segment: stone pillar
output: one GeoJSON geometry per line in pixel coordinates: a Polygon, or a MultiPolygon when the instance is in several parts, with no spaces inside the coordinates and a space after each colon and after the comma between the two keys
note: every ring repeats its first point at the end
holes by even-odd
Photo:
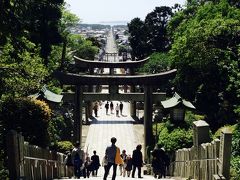
{"type": "Polygon", "coordinates": [[[82,141],[81,143],[82,133],[82,113],[83,101],[82,97],[83,99],[83,89],[82,87],[78,85],[78,86],[74,87],[76,88],[75,93],[75,102],[74,119],[74,142],[79,141],[81,146],[82,141]]]}
{"type": "Polygon", "coordinates": [[[153,137],[152,126],[152,108],[153,104],[152,99],[152,87],[146,86],[144,88],[144,140],[145,160],[149,159],[147,152],[147,149],[153,145],[153,141],[154,141],[153,137]]]}
{"type": "MultiPolygon", "coordinates": [[[[194,159],[201,159],[201,154],[200,147],[202,143],[208,143],[210,141],[209,130],[209,124],[202,120],[198,120],[193,122],[193,143],[195,150],[194,159]]],[[[196,179],[201,179],[201,171],[200,162],[196,162],[196,179]]]]}
{"type": "Polygon", "coordinates": [[[197,120],[199,121],[194,121],[193,124],[193,145],[196,147],[200,146],[202,143],[206,143],[210,141],[209,130],[209,126],[206,122],[202,120],[197,120]]]}
{"type": "MultiPolygon", "coordinates": [[[[130,114],[134,119],[136,116],[136,101],[130,101],[130,114]]],[[[135,92],[135,87],[136,86],[132,85],[130,87],[130,92],[135,92]]],[[[130,75],[134,75],[135,74],[134,69],[129,69],[130,73],[130,75]]]]}
{"type": "Polygon", "coordinates": [[[220,163],[219,170],[219,174],[224,176],[225,179],[230,179],[230,169],[231,151],[232,137],[232,133],[229,129],[225,128],[223,130],[221,134],[220,141],[220,146],[219,159],[220,163]]]}

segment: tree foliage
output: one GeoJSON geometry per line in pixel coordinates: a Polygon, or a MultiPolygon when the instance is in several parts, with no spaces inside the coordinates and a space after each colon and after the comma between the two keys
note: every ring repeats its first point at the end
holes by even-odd
{"type": "Polygon", "coordinates": [[[74,35],[76,36],[72,36],[73,40],[72,42],[72,46],[75,50],[74,54],[79,57],[84,59],[93,60],[94,60],[95,56],[96,55],[98,51],[98,47],[94,46],[93,47],[92,41],[86,40],[80,36],[76,35],[78,36],[74,35]]]}
{"type": "Polygon", "coordinates": [[[170,59],[168,54],[164,53],[153,53],[150,57],[149,59],[140,70],[140,72],[148,73],[149,74],[153,74],[163,72],[169,70],[171,64],[170,59]]]}
{"type": "Polygon", "coordinates": [[[139,18],[134,18],[128,25],[129,31],[129,35],[130,33],[129,39],[130,45],[132,49],[132,54],[133,58],[141,59],[145,58],[148,54],[147,36],[146,32],[146,28],[144,22],[139,18]]]}
{"type": "MultiPolygon", "coordinates": [[[[199,110],[207,114],[208,119],[217,120],[215,127],[217,127],[225,123],[233,123],[236,118],[234,115],[234,109],[239,106],[239,82],[238,78],[239,74],[239,46],[240,40],[239,36],[240,28],[239,24],[240,14],[240,10],[230,5],[224,0],[217,4],[210,2],[198,6],[194,13],[191,6],[190,9],[191,14],[187,9],[178,13],[171,23],[169,29],[173,31],[173,43],[171,51],[171,57],[173,61],[173,67],[177,67],[178,71],[176,79],[177,90],[185,97],[192,100],[197,99],[197,105],[199,110]],[[200,94],[196,97],[195,95],[196,91],[200,94]]],[[[208,122],[213,125],[213,121],[208,122]]]]}
{"type": "Polygon", "coordinates": [[[61,17],[61,8],[63,4],[63,0],[58,0],[28,1],[16,1],[4,0],[0,2],[0,28],[1,26],[0,34],[0,38],[3,45],[7,42],[7,38],[13,39],[12,45],[16,49],[21,48],[18,41],[20,37],[25,37],[29,40],[40,46],[40,54],[44,61],[45,65],[49,64],[48,63],[48,57],[51,51],[51,45],[61,43],[61,37],[58,31],[58,27],[59,21],[61,17]]]}
{"type": "Polygon", "coordinates": [[[21,38],[21,41],[19,40],[20,43],[24,44],[24,48],[20,49],[15,49],[13,45],[12,40],[9,40],[7,44],[4,46],[2,51],[0,55],[0,65],[1,77],[0,96],[3,94],[13,96],[25,96],[29,95],[34,92],[35,93],[42,85],[46,76],[48,75],[46,67],[43,64],[42,58],[40,58],[39,53],[39,48],[34,44],[29,41],[25,38],[21,38]]]}
{"type": "Polygon", "coordinates": [[[172,8],[165,6],[160,6],[162,7],[157,7],[151,12],[146,16],[145,20],[145,24],[147,31],[147,40],[150,50],[150,52],[155,52],[153,51],[160,52],[165,52],[169,50],[170,48],[170,39],[167,33],[167,26],[168,22],[171,18],[173,14],[172,12],[172,8]]]}

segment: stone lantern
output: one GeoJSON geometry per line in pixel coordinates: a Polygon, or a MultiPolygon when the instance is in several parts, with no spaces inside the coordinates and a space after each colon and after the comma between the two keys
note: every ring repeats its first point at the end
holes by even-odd
{"type": "Polygon", "coordinates": [[[192,103],[183,99],[175,92],[172,98],[169,99],[164,101],[161,101],[161,103],[164,109],[169,109],[170,111],[170,117],[173,121],[177,122],[178,121],[184,121],[185,115],[185,110],[188,109],[195,109],[195,108],[192,103]]]}

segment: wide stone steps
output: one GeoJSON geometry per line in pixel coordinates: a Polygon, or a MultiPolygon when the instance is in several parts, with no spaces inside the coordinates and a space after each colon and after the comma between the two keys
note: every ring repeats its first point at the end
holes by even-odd
{"type": "MultiPolygon", "coordinates": [[[[135,178],[127,177],[118,176],[117,175],[116,180],[132,180],[137,179],[135,180],[140,180],[139,178],[135,178]]],[[[148,176],[144,175],[143,178],[140,179],[145,180],[158,180],[152,176],[146,175],[148,176]]],[[[174,177],[169,177],[167,178],[163,178],[159,180],[183,180],[185,179],[174,177]]],[[[87,180],[101,180],[104,178],[101,176],[97,177],[91,177],[85,179],[87,180]]],[[[61,178],[61,180],[69,180],[69,178],[61,178]]],[[[107,179],[107,180],[111,180],[111,176],[110,175],[107,179]]],[[[80,179],[84,179],[82,176],[80,179]]]]}

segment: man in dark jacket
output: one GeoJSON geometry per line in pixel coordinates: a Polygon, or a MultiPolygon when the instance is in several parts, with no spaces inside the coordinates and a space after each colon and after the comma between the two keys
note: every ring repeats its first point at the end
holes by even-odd
{"type": "Polygon", "coordinates": [[[141,168],[143,165],[143,158],[142,153],[141,151],[142,147],[141,145],[137,145],[136,149],[133,152],[132,159],[133,169],[132,173],[132,177],[133,179],[135,175],[135,171],[137,167],[138,169],[138,178],[144,178],[142,177],[141,176],[141,168]]]}
{"type": "Polygon", "coordinates": [[[94,149],[93,154],[95,155],[91,156],[92,164],[91,163],[92,167],[92,174],[93,176],[97,176],[98,171],[100,164],[99,156],[95,154],[97,153],[96,152],[94,149]]]}

